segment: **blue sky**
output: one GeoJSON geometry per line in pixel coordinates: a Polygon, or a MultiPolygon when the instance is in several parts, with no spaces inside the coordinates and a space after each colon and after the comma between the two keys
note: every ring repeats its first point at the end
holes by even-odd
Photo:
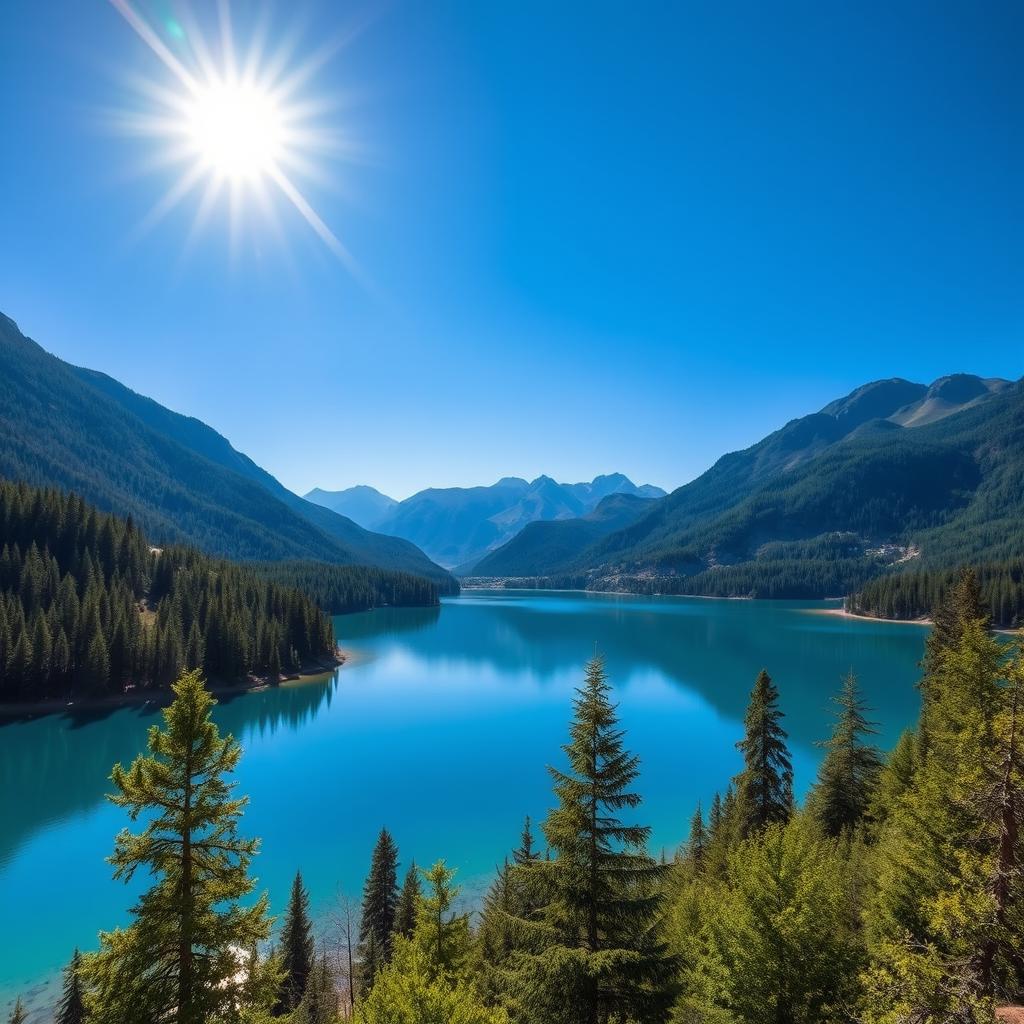
{"type": "MultiPolygon", "coordinates": [[[[204,419],[295,490],[369,482],[400,498],[423,486],[486,483],[508,474],[578,480],[615,469],[671,489],[719,457],[870,379],[897,375],[925,381],[954,370],[1015,377],[1023,374],[1024,280],[1024,67],[1018,59],[1024,12],[1019,3],[706,3],[506,2],[268,5],[271,43],[298,34],[292,62],[300,65],[328,39],[349,39],[305,84],[303,97],[325,102],[317,121],[357,142],[356,159],[323,158],[301,188],[359,265],[354,277],[284,200],[276,201],[280,233],[243,205],[246,230],[232,247],[223,203],[190,243],[199,197],[190,194],[152,229],[138,230],[176,175],[150,166],[158,146],[111,130],[110,111],[141,108],[134,77],[174,82],[113,6],[98,0],[49,0],[8,10],[0,40],[1,193],[0,308],[60,357],[107,372],[169,406],[204,419]]],[[[157,27],[182,14],[164,0],[134,5],[157,27]]],[[[235,4],[236,37],[244,46],[256,4],[235,4]]],[[[208,38],[216,37],[206,2],[193,10],[208,38]]]]}

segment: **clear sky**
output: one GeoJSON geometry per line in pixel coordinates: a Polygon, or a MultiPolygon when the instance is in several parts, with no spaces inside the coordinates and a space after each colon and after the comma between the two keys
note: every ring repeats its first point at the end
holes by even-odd
{"type": "MultiPolygon", "coordinates": [[[[240,202],[234,243],[222,195],[197,231],[201,186],[154,224],[150,213],[182,172],[159,164],[161,140],[117,130],[124,114],[158,106],[138,90],[143,77],[173,91],[179,84],[113,5],[97,0],[8,4],[0,37],[0,309],[61,358],[105,371],[172,408],[204,419],[296,491],[368,482],[400,498],[426,485],[485,484],[507,474],[576,480],[615,470],[671,489],[719,457],[870,379],[897,375],[925,381],[954,370],[1015,377],[1024,373],[1024,4],[1008,2],[603,2],[599,0],[270,4],[265,12],[267,54],[293,41],[286,67],[304,67],[329,41],[344,44],[314,68],[298,94],[319,128],[346,142],[339,151],[294,154],[310,164],[294,181],[358,266],[355,274],[273,187],[276,228],[250,197],[240,202]]],[[[162,0],[133,5],[185,65],[194,57],[195,31],[216,42],[213,0],[184,11],[162,0]]],[[[257,4],[234,4],[235,49],[247,51],[257,4]]]]}

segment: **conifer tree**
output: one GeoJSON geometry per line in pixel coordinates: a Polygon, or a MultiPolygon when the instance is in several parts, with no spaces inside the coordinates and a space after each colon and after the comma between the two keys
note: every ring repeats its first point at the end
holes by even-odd
{"type": "Polygon", "coordinates": [[[8,1019],[8,1024],[26,1024],[28,1017],[27,1012],[24,1007],[21,997],[19,995],[16,1000],[8,1019]]]}
{"type": "Polygon", "coordinates": [[[704,821],[701,807],[699,802],[691,820],[689,836],[686,850],[687,856],[696,870],[700,871],[703,867],[708,845],[708,836],[704,821]]]}
{"type": "Polygon", "coordinates": [[[420,873],[413,860],[405,876],[396,907],[394,931],[396,935],[412,938],[416,925],[418,908],[421,895],[421,890],[419,878],[420,873]]]}
{"type": "Polygon", "coordinates": [[[461,974],[469,951],[469,933],[468,914],[459,914],[452,909],[460,890],[452,884],[456,871],[448,868],[443,860],[422,872],[427,888],[426,894],[421,897],[414,941],[423,950],[432,974],[453,979],[461,974]]]}
{"type": "Polygon", "coordinates": [[[57,1011],[56,1024],[83,1024],[87,1020],[81,974],[82,968],[82,956],[76,947],[70,962],[66,968],[64,974],[62,995],[57,1011]]]}
{"type": "Polygon", "coordinates": [[[540,860],[541,856],[539,851],[533,850],[534,839],[531,829],[531,822],[530,817],[526,815],[521,836],[520,846],[513,852],[514,863],[519,866],[528,865],[540,860]]]}
{"type": "Polygon", "coordinates": [[[370,870],[364,886],[360,940],[361,981],[365,991],[371,987],[376,973],[390,960],[398,899],[397,878],[398,853],[396,845],[387,829],[382,827],[373,852],[370,870]]]}
{"type": "Polygon", "coordinates": [[[301,873],[297,871],[292,887],[281,938],[280,956],[284,977],[279,1000],[279,1012],[288,1012],[296,1008],[305,994],[315,955],[315,948],[309,911],[308,893],[302,883],[301,873]]]}
{"type": "Polygon", "coordinates": [[[744,758],[744,770],[736,779],[740,834],[745,837],[775,822],[786,822],[792,811],[792,767],[786,740],[787,735],[779,723],[783,715],[778,706],[778,691],[767,671],[762,670],[757,677],[744,719],[745,737],[737,745],[744,758]]]}
{"type": "Polygon", "coordinates": [[[90,1011],[97,1024],[141,1024],[165,1020],[180,1024],[202,1024],[237,1002],[240,986],[239,950],[248,950],[269,935],[266,895],[247,908],[238,903],[255,888],[247,870],[259,843],[239,837],[236,827],[247,799],[234,796],[228,778],[238,764],[242,749],[231,736],[221,737],[210,716],[214,702],[198,672],[185,673],[174,685],[175,701],[163,712],[165,727],[151,726],[148,739],[149,755],[140,755],[128,769],[116,764],[111,777],[116,791],[109,799],[127,810],[133,821],[144,815],[147,823],[140,833],[120,832],[112,859],[116,878],[129,881],[141,868],[157,878],[132,909],[134,920],[127,928],[101,934],[101,950],[85,959],[84,976],[91,993],[90,1011]]]}
{"type": "Polygon", "coordinates": [[[650,828],[621,821],[617,814],[637,807],[642,799],[631,787],[638,774],[638,759],[625,751],[601,657],[595,657],[587,666],[585,684],[576,693],[569,742],[563,748],[569,759],[568,772],[549,767],[558,804],[544,824],[544,833],[554,857],[530,869],[548,875],[549,901],[541,912],[546,938],[543,951],[523,953],[512,996],[526,1020],[553,1020],[563,1024],[592,1024],[611,1019],[662,1020],[671,998],[669,980],[673,965],[657,928],[661,905],[660,883],[668,868],[657,865],[645,851],[650,828]]]}
{"type": "Polygon", "coordinates": [[[877,748],[864,740],[878,732],[867,717],[868,709],[860,695],[855,674],[851,671],[844,680],[841,693],[832,700],[839,706],[831,738],[823,743],[827,753],[818,773],[818,780],[808,802],[827,835],[838,836],[843,830],[852,828],[864,819],[868,812],[883,764],[877,748]]]}

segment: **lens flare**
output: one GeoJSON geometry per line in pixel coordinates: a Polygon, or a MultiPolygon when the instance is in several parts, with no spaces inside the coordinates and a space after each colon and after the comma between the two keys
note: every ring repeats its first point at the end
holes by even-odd
{"type": "Polygon", "coordinates": [[[324,180],[323,160],[352,158],[359,150],[338,125],[324,126],[319,120],[332,105],[300,94],[310,79],[342,43],[322,45],[304,61],[294,61],[294,38],[285,36],[277,53],[266,52],[266,25],[260,27],[247,51],[239,53],[227,1],[219,5],[219,47],[210,46],[188,8],[182,8],[179,18],[157,28],[144,19],[128,0],[109,0],[163,66],[164,74],[135,83],[144,103],[140,110],[120,116],[117,124],[131,134],[156,138],[159,147],[150,163],[161,171],[170,166],[179,172],[140,227],[147,230],[192,193],[201,192],[191,237],[199,233],[217,203],[226,200],[233,242],[241,227],[243,206],[268,216],[278,228],[272,200],[275,196],[287,204],[358,277],[351,255],[317,212],[299,184],[302,177],[324,180]]]}

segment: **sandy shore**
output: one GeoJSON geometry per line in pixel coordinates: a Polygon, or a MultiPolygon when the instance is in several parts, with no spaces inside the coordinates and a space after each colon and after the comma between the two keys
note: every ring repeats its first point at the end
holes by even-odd
{"type": "MultiPolygon", "coordinates": [[[[140,689],[125,693],[90,697],[56,698],[33,702],[27,701],[0,705],[0,720],[32,718],[50,714],[71,714],[113,711],[125,707],[152,705],[162,707],[170,703],[171,693],[169,689],[140,689]]],[[[227,698],[260,691],[295,681],[312,681],[319,677],[326,677],[349,659],[350,655],[340,649],[334,662],[326,660],[304,666],[299,672],[282,675],[276,682],[267,677],[251,676],[242,682],[208,684],[207,689],[216,697],[227,698]]]]}
{"type": "Polygon", "coordinates": [[[842,608],[820,608],[816,609],[805,609],[805,614],[835,616],[863,622],[876,621],[904,625],[931,626],[933,623],[930,617],[923,617],[915,619],[898,619],[864,615],[852,613],[842,608]]]}

